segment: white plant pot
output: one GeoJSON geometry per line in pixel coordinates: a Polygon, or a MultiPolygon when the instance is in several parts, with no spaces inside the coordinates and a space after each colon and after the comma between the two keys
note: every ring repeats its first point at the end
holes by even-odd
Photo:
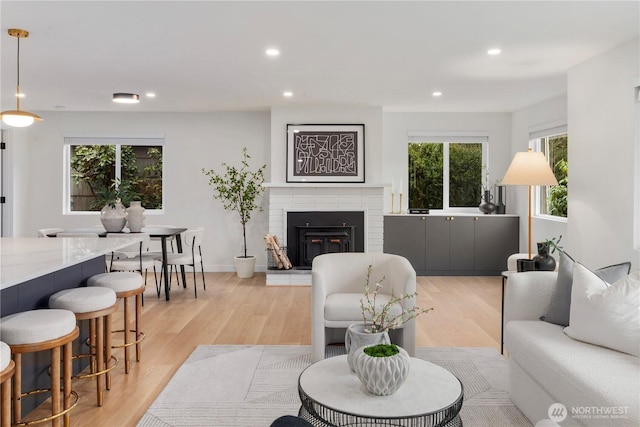
{"type": "Polygon", "coordinates": [[[237,256],[234,258],[234,262],[238,278],[249,278],[253,277],[254,273],[255,263],[256,259],[255,256],[247,256],[246,258],[242,256],[237,256]]]}
{"type": "Polygon", "coordinates": [[[410,358],[407,352],[403,348],[398,347],[399,353],[392,356],[382,357],[374,357],[367,355],[364,351],[364,346],[357,350],[355,361],[356,374],[362,383],[367,389],[371,393],[376,395],[385,396],[395,393],[404,382],[408,375],[410,367],[410,358]]]}

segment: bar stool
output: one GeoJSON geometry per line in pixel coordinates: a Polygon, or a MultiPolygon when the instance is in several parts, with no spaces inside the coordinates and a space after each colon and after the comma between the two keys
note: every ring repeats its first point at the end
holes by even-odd
{"type": "Polygon", "coordinates": [[[83,287],[64,290],[51,295],[49,299],[49,307],[55,309],[65,309],[75,313],[76,321],[89,320],[89,353],[76,355],[74,359],[90,357],[90,373],[84,374],[72,375],[72,379],[96,378],[97,406],[103,406],[103,393],[106,378],[106,389],[110,389],[110,371],[116,367],[118,360],[111,353],[111,314],[116,311],[118,306],[115,291],[109,288],[101,287],[83,287]]]}
{"type": "Polygon", "coordinates": [[[11,423],[11,380],[15,371],[15,364],[11,358],[11,351],[9,346],[0,340],[0,412],[0,427],[10,427],[11,423]]]}
{"type": "Polygon", "coordinates": [[[125,355],[125,373],[129,374],[130,364],[130,356],[129,346],[136,345],[136,361],[140,362],[141,354],[140,342],[145,338],[145,334],[141,331],[142,311],[142,295],[145,289],[144,284],[144,279],[140,274],[131,272],[112,272],[108,273],[102,273],[89,277],[87,281],[87,287],[106,287],[111,289],[116,292],[116,297],[123,300],[124,304],[124,329],[111,332],[116,333],[124,333],[124,344],[120,345],[113,345],[112,348],[120,348],[124,347],[125,355]],[[130,330],[130,324],[128,303],[130,297],[135,297],[135,329],[130,330]],[[135,333],[135,339],[130,341],[129,335],[130,331],[135,333]]]}
{"type": "Polygon", "coordinates": [[[43,309],[22,312],[3,317],[0,321],[0,339],[9,345],[15,364],[13,395],[13,412],[14,426],[28,425],[51,420],[54,427],[59,427],[60,416],[64,416],[64,425],[68,427],[70,423],[70,412],[78,403],[78,394],[71,389],[72,354],[72,343],[79,335],[79,329],[76,325],[75,315],[72,311],[55,309],[43,309]],[[22,360],[22,354],[42,351],[50,349],[51,357],[51,389],[33,390],[25,393],[21,392],[22,384],[21,380],[22,360]],[[22,423],[22,398],[45,392],[51,391],[52,410],[50,416],[40,419],[22,423]],[[63,362],[62,389],[61,386],[61,358],[63,362]],[[63,401],[62,409],[60,404],[61,390],[63,401]]]}

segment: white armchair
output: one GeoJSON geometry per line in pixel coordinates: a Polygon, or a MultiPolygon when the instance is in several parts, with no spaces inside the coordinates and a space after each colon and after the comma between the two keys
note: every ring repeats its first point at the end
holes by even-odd
{"type": "MultiPolygon", "coordinates": [[[[352,323],[363,322],[360,299],[364,297],[364,287],[368,266],[372,265],[371,287],[381,276],[386,276],[382,293],[390,296],[392,288],[395,295],[416,293],[416,272],[406,258],[396,255],[380,253],[350,253],[335,253],[319,255],[314,258],[312,268],[312,358],[314,362],[324,359],[326,345],[343,342],[346,328],[352,323]]],[[[400,328],[390,331],[391,341],[405,349],[411,356],[415,356],[415,320],[411,319],[400,328]]],[[[417,304],[414,298],[403,300],[403,309],[408,310],[417,304]]]]}

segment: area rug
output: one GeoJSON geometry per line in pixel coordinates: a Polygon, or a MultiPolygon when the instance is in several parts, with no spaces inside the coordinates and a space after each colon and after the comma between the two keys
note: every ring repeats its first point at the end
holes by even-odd
{"type": "MultiPolygon", "coordinates": [[[[177,372],[139,422],[137,427],[217,426],[268,427],[272,421],[283,415],[297,415],[300,405],[297,387],[297,379],[302,370],[311,364],[311,346],[268,346],[204,345],[198,346],[177,372]]],[[[417,357],[439,365],[447,369],[463,382],[465,397],[460,415],[465,427],[507,427],[532,426],[508,398],[508,364],[494,348],[417,348],[417,357]]],[[[328,347],[328,356],[333,356],[344,352],[343,347],[328,347]]]]}

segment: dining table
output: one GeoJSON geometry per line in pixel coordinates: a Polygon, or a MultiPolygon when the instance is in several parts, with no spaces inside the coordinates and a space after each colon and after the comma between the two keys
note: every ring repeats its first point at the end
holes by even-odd
{"type": "MultiPolygon", "coordinates": [[[[167,240],[175,236],[177,253],[182,253],[182,242],[179,235],[188,229],[182,227],[150,226],[142,228],[141,232],[147,234],[152,238],[159,238],[161,242],[162,260],[162,272],[161,276],[164,280],[165,297],[166,301],[170,301],[170,279],[167,262],[167,240]]],[[[106,237],[107,231],[100,227],[76,228],[63,231],[66,233],[94,233],[101,237],[106,237]]],[[[186,277],[184,265],[180,265],[182,283],[185,283],[186,277]]],[[[126,227],[119,233],[124,236],[128,234],[134,235],[135,233],[130,232],[126,227]]],[[[57,233],[51,233],[47,237],[56,237],[57,233]]]]}

